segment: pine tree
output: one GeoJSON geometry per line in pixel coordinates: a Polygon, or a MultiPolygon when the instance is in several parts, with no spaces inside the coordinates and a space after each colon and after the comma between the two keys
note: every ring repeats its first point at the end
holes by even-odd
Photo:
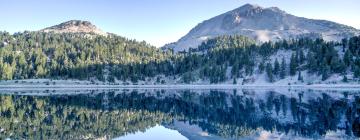
{"type": "Polygon", "coordinates": [[[233,84],[237,84],[237,81],[235,77],[233,80],[233,84]]]}
{"type": "Polygon", "coordinates": [[[353,55],[351,54],[350,50],[346,50],[346,51],[343,57],[343,60],[346,66],[350,66],[350,64],[351,64],[353,59],[353,55]]]}
{"type": "Polygon", "coordinates": [[[44,68],[42,67],[44,66],[39,65],[38,67],[37,65],[36,72],[36,77],[39,78],[43,78],[41,77],[45,76],[46,72],[44,68]]]}
{"type": "Polygon", "coordinates": [[[356,78],[360,78],[360,67],[359,66],[355,66],[354,73],[354,77],[356,78]]]}
{"type": "Polygon", "coordinates": [[[299,71],[298,74],[298,81],[302,81],[303,83],[303,78],[301,74],[301,71],[299,71]]]}
{"type": "Polygon", "coordinates": [[[236,61],[232,67],[231,71],[232,77],[239,77],[239,65],[237,61],[236,61]]]}
{"type": "Polygon", "coordinates": [[[295,60],[296,64],[300,64],[300,58],[299,60],[300,56],[300,50],[298,49],[295,54],[295,60]]]}
{"type": "Polygon", "coordinates": [[[4,78],[3,79],[4,75],[4,64],[1,58],[0,61],[0,79],[3,80],[4,78]]]}
{"type": "Polygon", "coordinates": [[[313,54],[313,52],[312,54],[309,50],[307,57],[307,69],[311,72],[315,72],[317,68],[317,63],[315,58],[313,54]]]}
{"type": "Polygon", "coordinates": [[[292,54],[290,62],[290,75],[293,76],[296,74],[296,70],[298,65],[297,64],[297,60],[295,55],[293,54],[292,54]]]}
{"type": "Polygon", "coordinates": [[[344,75],[342,81],[346,83],[347,81],[348,83],[348,79],[346,75],[344,75]]]}
{"type": "Polygon", "coordinates": [[[306,59],[303,51],[301,50],[299,50],[299,62],[300,64],[304,64],[305,60],[306,59]]]}
{"type": "Polygon", "coordinates": [[[273,72],[276,77],[280,72],[280,64],[277,58],[276,59],[274,63],[274,68],[273,72]]]}
{"type": "Polygon", "coordinates": [[[323,68],[322,73],[322,80],[324,81],[329,78],[329,72],[330,70],[329,66],[325,66],[325,68],[323,68]]]}
{"type": "Polygon", "coordinates": [[[259,67],[258,65],[259,69],[258,67],[259,70],[259,73],[262,74],[264,72],[265,68],[264,62],[260,62],[259,67]]]}
{"type": "Polygon", "coordinates": [[[266,71],[268,76],[269,82],[274,82],[273,70],[272,65],[271,63],[267,63],[266,67],[266,71]]]}
{"type": "Polygon", "coordinates": [[[280,78],[283,79],[285,78],[286,74],[286,61],[284,57],[283,56],[280,70],[280,78]]]}
{"type": "Polygon", "coordinates": [[[343,50],[341,51],[345,52],[345,49],[348,43],[348,39],[347,38],[343,38],[342,41],[343,50]]]}
{"type": "Polygon", "coordinates": [[[2,70],[0,70],[2,72],[0,72],[2,75],[1,74],[1,79],[8,80],[12,80],[13,78],[13,69],[11,65],[6,63],[2,65],[2,70]]]}

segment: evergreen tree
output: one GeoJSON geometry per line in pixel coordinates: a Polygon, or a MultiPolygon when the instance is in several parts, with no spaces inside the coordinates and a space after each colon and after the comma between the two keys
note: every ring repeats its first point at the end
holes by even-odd
{"type": "Polygon", "coordinates": [[[290,60],[290,75],[293,76],[296,74],[298,64],[297,63],[297,59],[295,55],[293,53],[290,60]]]}
{"type": "Polygon", "coordinates": [[[351,64],[353,60],[353,56],[350,51],[351,50],[346,50],[346,51],[343,57],[343,60],[346,66],[350,66],[350,64],[351,64]]]}
{"type": "Polygon", "coordinates": [[[286,61],[284,57],[283,56],[280,70],[280,78],[283,79],[285,78],[286,74],[286,61]]]}
{"type": "Polygon", "coordinates": [[[298,81],[302,81],[303,83],[303,78],[301,74],[301,71],[299,71],[298,74],[298,81]]]}
{"type": "Polygon", "coordinates": [[[329,72],[330,70],[329,66],[325,66],[325,68],[323,68],[322,73],[322,80],[324,81],[329,78],[329,72]]]}
{"type": "Polygon", "coordinates": [[[0,71],[1,71],[0,74],[1,74],[1,78],[5,80],[12,80],[13,78],[13,69],[11,65],[6,63],[4,64],[3,64],[0,71]]]}
{"type": "Polygon", "coordinates": [[[233,80],[233,84],[237,84],[237,81],[235,77],[233,80]]]}
{"type": "Polygon", "coordinates": [[[274,68],[273,72],[276,77],[280,72],[280,64],[277,58],[276,59],[274,63],[274,68]]]}
{"type": "Polygon", "coordinates": [[[299,62],[300,64],[304,64],[304,63],[306,59],[306,58],[303,51],[301,50],[299,50],[299,62]]]}
{"type": "Polygon", "coordinates": [[[309,50],[307,57],[307,68],[309,71],[310,72],[315,72],[317,69],[317,63],[314,55],[309,50]]]}
{"type": "Polygon", "coordinates": [[[348,83],[348,79],[346,75],[344,75],[342,81],[346,83],[347,81],[348,83]]]}
{"type": "Polygon", "coordinates": [[[263,61],[261,62],[260,63],[258,67],[259,71],[260,75],[261,74],[263,73],[265,69],[265,65],[263,61]]]}
{"type": "Polygon", "coordinates": [[[343,48],[342,51],[345,52],[345,49],[348,43],[348,39],[347,38],[343,38],[342,40],[342,44],[343,48]]]}
{"type": "Polygon", "coordinates": [[[239,66],[238,62],[235,62],[233,66],[232,67],[231,71],[232,77],[239,77],[239,66]]]}
{"type": "Polygon", "coordinates": [[[360,67],[358,66],[356,66],[354,72],[354,77],[356,78],[360,78],[360,67]]]}
{"type": "Polygon", "coordinates": [[[271,63],[267,63],[266,68],[266,74],[267,72],[269,82],[274,82],[275,80],[273,75],[273,71],[272,64],[271,63]]]}

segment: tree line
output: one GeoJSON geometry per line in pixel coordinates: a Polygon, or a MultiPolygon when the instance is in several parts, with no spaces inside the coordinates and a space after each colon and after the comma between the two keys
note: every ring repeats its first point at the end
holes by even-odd
{"type": "Polygon", "coordinates": [[[360,36],[344,39],[340,42],[327,42],[321,39],[313,39],[305,38],[258,44],[253,40],[240,35],[223,36],[208,40],[195,49],[184,52],[175,53],[171,50],[162,50],[152,46],[143,41],[141,42],[114,35],[107,37],[87,34],[71,33],[57,34],[53,33],[33,32],[16,33],[12,35],[6,32],[0,32],[0,79],[5,80],[39,78],[64,79],[76,79],[85,80],[96,79],[101,81],[130,80],[134,82],[163,75],[167,77],[180,77],[182,82],[188,83],[199,80],[207,80],[211,83],[217,83],[232,79],[236,83],[236,79],[250,76],[265,73],[269,82],[273,82],[291,76],[298,76],[298,80],[303,80],[304,72],[319,75],[324,81],[333,74],[343,75],[344,82],[348,80],[347,75],[351,74],[355,78],[360,78],[360,36]],[[273,57],[279,52],[286,52],[290,56],[273,57]]]}

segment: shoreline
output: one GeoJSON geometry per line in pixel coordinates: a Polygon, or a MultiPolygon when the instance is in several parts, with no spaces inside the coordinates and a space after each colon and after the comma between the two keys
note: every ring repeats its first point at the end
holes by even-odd
{"type": "Polygon", "coordinates": [[[134,89],[132,88],[139,89],[147,89],[145,88],[151,89],[155,88],[164,89],[239,89],[254,88],[258,88],[262,89],[263,88],[267,89],[272,88],[310,88],[308,89],[315,88],[328,88],[332,89],[337,88],[348,88],[355,89],[359,88],[360,91],[360,84],[325,84],[303,85],[270,85],[272,84],[266,85],[241,85],[223,84],[219,84],[199,85],[201,84],[195,85],[188,84],[168,85],[108,85],[104,84],[94,85],[87,85],[83,84],[75,85],[40,85],[42,84],[36,85],[37,84],[31,85],[11,84],[1,85],[0,83],[0,89],[15,88],[19,89],[28,88],[74,88],[74,89],[78,88],[97,89],[101,88],[118,89],[134,89]]]}

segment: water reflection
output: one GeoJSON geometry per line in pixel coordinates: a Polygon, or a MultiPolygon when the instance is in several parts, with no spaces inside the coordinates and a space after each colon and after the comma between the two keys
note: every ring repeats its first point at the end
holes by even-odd
{"type": "Polygon", "coordinates": [[[359,91],[337,91],[285,90],[281,91],[269,90],[169,90],[142,89],[144,90],[101,90],[67,91],[42,91],[38,95],[39,91],[5,92],[0,95],[0,139],[10,138],[15,139],[91,139],[100,138],[109,139],[123,136],[141,131],[143,132],[158,125],[171,129],[176,130],[189,139],[209,138],[230,139],[248,138],[258,135],[262,132],[279,133],[290,136],[310,138],[323,138],[330,133],[336,133],[337,137],[350,139],[360,136],[360,104],[359,91]]]}

